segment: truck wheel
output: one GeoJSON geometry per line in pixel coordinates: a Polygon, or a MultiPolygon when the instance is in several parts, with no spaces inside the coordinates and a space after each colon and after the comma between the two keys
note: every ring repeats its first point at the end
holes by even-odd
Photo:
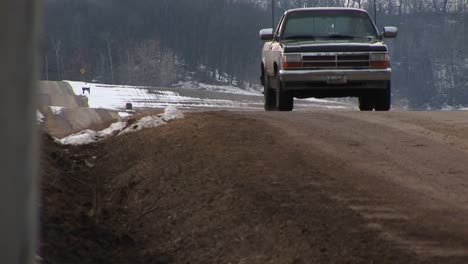
{"type": "Polygon", "coordinates": [[[270,83],[268,76],[264,76],[263,79],[264,77],[264,107],[265,111],[272,111],[276,110],[276,95],[275,90],[271,88],[270,83]]]}
{"type": "Polygon", "coordinates": [[[376,94],[375,101],[375,110],[378,111],[389,111],[391,107],[391,82],[389,81],[387,85],[387,89],[383,90],[385,91],[380,91],[376,94]]]}
{"type": "Polygon", "coordinates": [[[277,110],[282,111],[292,111],[294,106],[294,99],[291,93],[289,92],[285,92],[280,90],[280,91],[277,92],[277,110]]]}
{"type": "Polygon", "coordinates": [[[374,97],[369,95],[359,96],[359,109],[362,111],[372,111],[374,108],[375,103],[374,102],[374,97]]]}

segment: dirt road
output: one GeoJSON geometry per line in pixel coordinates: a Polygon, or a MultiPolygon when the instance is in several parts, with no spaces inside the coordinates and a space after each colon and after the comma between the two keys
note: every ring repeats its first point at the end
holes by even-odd
{"type": "Polygon", "coordinates": [[[260,115],[259,118],[284,132],[284,139],[296,145],[299,152],[328,176],[327,181],[318,181],[317,185],[333,199],[359,214],[367,223],[368,228],[377,230],[384,238],[412,251],[421,256],[468,256],[468,117],[466,113],[405,112],[381,114],[371,113],[341,112],[323,113],[303,113],[299,115],[260,115]]]}
{"type": "Polygon", "coordinates": [[[67,249],[82,263],[95,263],[102,250],[110,263],[125,263],[124,259],[132,259],[133,263],[419,263],[468,263],[468,112],[406,112],[372,113],[329,111],[284,113],[244,112],[217,112],[188,114],[187,118],[165,126],[115,138],[87,147],[61,149],[49,142],[44,143],[43,174],[46,180],[52,169],[67,171],[73,182],[54,180],[59,186],[51,187],[49,181],[44,181],[44,197],[43,232],[54,236],[44,235],[42,252],[43,258],[66,263],[75,263],[66,255],[67,249]],[[118,236],[106,236],[106,245],[111,244],[116,256],[96,246],[103,244],[101,235],[80,237],[79,226],[90,222],[118,236]],[[57,194],[57,189],[85,190],[82,196],[57,194]],[[57,221],[57,211],[68,210],[62,221],[57,221]],[[86,216],[91,220],[75,221],[73,215],[86,216]],[[74,158],[79,157],[80,162],[63,162],[74,158]],[[81,205],[66,209],[69,203],[81,205]],[[61,210],[52,210],[56,205],[61,210]],[[72,171],[69,164],[75,164],[72,171]]]}

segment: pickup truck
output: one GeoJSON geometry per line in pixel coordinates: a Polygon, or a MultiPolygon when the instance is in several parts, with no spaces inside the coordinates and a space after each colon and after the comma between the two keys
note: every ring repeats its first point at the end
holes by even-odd
{"type": "Polygon", "coordinates": [[[381,34],[366,10],[352,8],[300,8],[286,11],[282,17],[276,30],[263,28],[260,32],[260,39],[266,41],[262,49],[261,81],[264,88],[265,111],[293,111],[294,97],[298,98],[355,97],[359,98],[359,107],[361,111],[389,111],[391,107],[391,70],[390,59],[387,47],[383,41],[384,38],[395,38],[397,34],[397,27],[384,27],[381,34]]]}

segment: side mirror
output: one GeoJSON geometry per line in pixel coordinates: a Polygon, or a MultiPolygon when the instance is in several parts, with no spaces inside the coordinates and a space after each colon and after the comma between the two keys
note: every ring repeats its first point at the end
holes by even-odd
{"type": "Polygon", "coordinates": [[[383,30],[383,37],[386,38],[396,38],[398,34],[398,30],[397,27],[389,26],[385,26],[383,30]]]}
{"type": "Polygon", "coordinates": [[[259,35],[260,39],[265,41],[269,41],[273,40],[273,29],[271,28],[267,28],[269,29],[264,29],[260,30],[259,35]]]}

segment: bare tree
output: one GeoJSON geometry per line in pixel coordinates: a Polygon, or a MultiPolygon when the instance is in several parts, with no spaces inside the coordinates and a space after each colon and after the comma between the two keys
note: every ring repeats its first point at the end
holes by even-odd
{"type": "Polygon", "coordinates": [[[54,51],[55,51],[56,63],[57,78],[60,80],[62,79],[62,76],[60,72],[60,56],[61,44],[62,44],[61,40],[53,39],[52,37],[51,41],[54,51]]]}
{"type": "Polygon", "coordinates": [[[106,38],[107,47],[109,60],[110,68],[112,83],[113,84],[115,83],[115,79],[113,65],[113,61],[111,47],[111,40],[110,42],[109,38],[106,38]]]}

